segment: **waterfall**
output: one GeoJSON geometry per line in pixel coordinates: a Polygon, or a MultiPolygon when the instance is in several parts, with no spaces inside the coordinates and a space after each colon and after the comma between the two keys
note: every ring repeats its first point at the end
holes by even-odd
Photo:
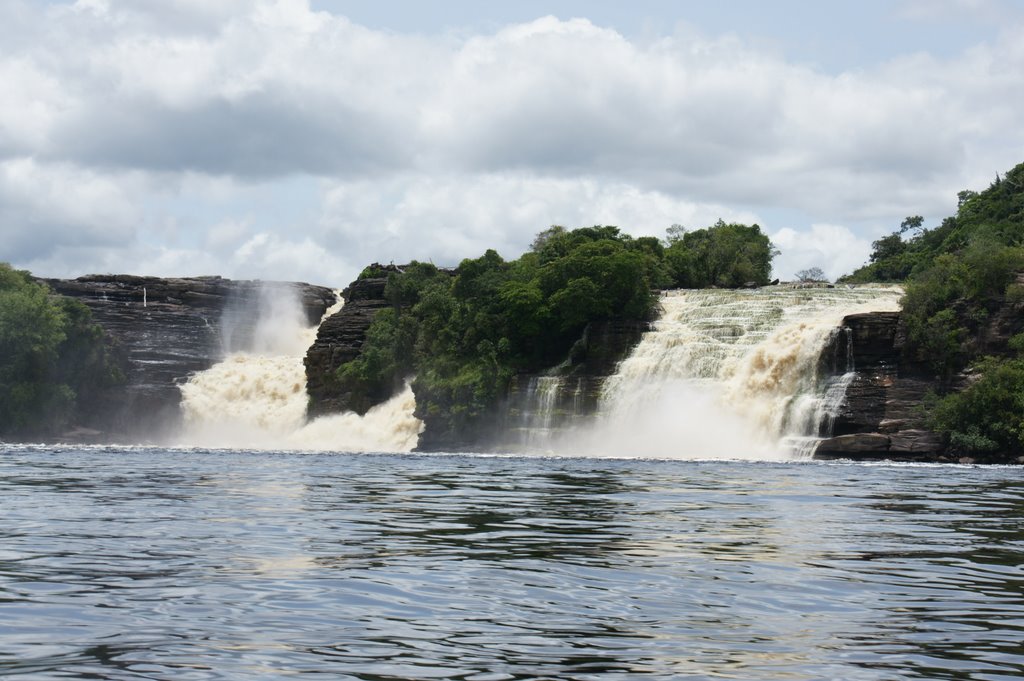
{"type": "MultiPolygon", "coordinates": [[[[185,425],[179,439],[181,445],[265,449],[303,449],[325,451],[410,451],[416,444],[422,425],[413,415],[415,403],[411,387],[361,417],[353,413],[333,415],[306,422],[307,401],[304,354],[316,337],[317,327],[306,327],[299,302],[293,290],[278,286],[261,291],[258,308],[250,313],[258,315],[250,337],[235,332],[240,311],[232,309],[224,335],[226,358],[207,370],[196,374],[180,387],[185,425]]],[[[325,320],[344,304],[339,295],[338,302],[324,314],[325,320]]]]}
{"type": "Polygon", "coordinates": [[[633,352],[603,384],[598,426],[573,438],[570,445],[585,452],[621,456],[653,456],[679,458],[729,458],[784,459],[810,456],[824,421],[834,416],[852,376],[851,367],[840,377],[821,375],[818,358],[845,316],[856,312],[898,310],[902,291],[896,287],[795,288],[782,286],[750,290],[667,291],[661,299],[662,315],[633,352]]]}
{"type": "Polygon", "coordinates": [[[528,379],[526,388],[518,401],[518,423],[516,429],[519,433],[518,444],[521,448],[529,450],[542,448],[549,442],[555,420],[559,397],[563,388],[564,378],[559,376],[535,376],[528,379]]]}

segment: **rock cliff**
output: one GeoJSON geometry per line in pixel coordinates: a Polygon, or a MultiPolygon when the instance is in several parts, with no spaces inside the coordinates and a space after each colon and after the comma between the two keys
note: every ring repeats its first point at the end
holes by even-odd
{"type": "MultiPolygon", "coordinates": [[[[924,423],[923,405],[929,393],[942,394],[963,389],[974,379],[969,369],[945,379],[935,375],[926,362],[913,360],[905,350],[906,336],[900,312],[876,312],[846,316],[842,326],[850,338],[852,358],[856,374],[848,389],[830,437],[818,446],[814,457],[822,459],[846,458],[860,460],[883,459],[910,461],[951,462],[961,460],[947,452],[947,443],[941,434],[928,431],[924,423]]],[[[967,355],[973,357],[992,355],[1013,356],[1017,353],[1010,348],[1010,339],[1024,331],[1024,317],[1021,304],[1002,295],[986,300],[984,315],[973,314],[959,305],[953,307],[962,326],[968,330],[967,355]]],[[[1024,273],[1017,275],[1016,284],[1024,286],[1024,273]]],[[[834,347],[826,350],[822,356],[838,352],[834,347]]]]}
{"type": "Polygon", "coordinates": [[[532,446],[538,427],[548,432],[545,436],[582,425],[597,416],[602,389],[605,379],[614,373],[619,362],[626,358],[650,327],[650,322],[639,320],[611,320],[589,324],[580,340],[574,345],[566,362],[543,375],[526,374],[516,377],[511,385],[507,401],[500,414],[500,428],[492,429],[490,433],[502,432],[506,440],[491,443],[494,447],[505,448],[520,445],[532,446]]]}
{"type": "MultiPolygon", "coordinates": [[[[309,405],[308,412],[310,417],[347,411],[354,411],[363,415],[370,407],[387,399],[390,395],[356,395],[342,390],[334,379],[335,373],[339,367],[359,356],[368,329],[377,311],[388,306],[384,293],[387,280],[385,276],[359,279],[351,283],[342,293],[345,303],[341,309],[321,323],[315,342],[308,350],[305,359],[309,405]]],[[[391,270],[378,266],[382,272],[398,271],[398,267],[390,266],[391,270]]]]}
{"type": "Polygon", "coordinates": [[[123,355],[126,383],[107,397],[106,404],[98,405],[92,416],[95,422],[85,425],[102,431],[105,439],[111,441],[137,441],[157,437],[180,422],[180,394],[177,386],[195,372],[205,370],[223,357],[226,351],[244,348],[252,338],[262,302],[269,292],[286,292],[297,297],[307,321],[314,325],[335,300],[335,293],[328,288],[301,283],[248,281],[235,281],[219,277],[165,278],[124,275],[90,275],[71,280],[44,279],[55,292],[77,299],[90,308],[94,319],[115,342],[123,355]]]}
{"type": "MultiPolygon", "coordinates": [[[[940,388],[939,382],[924,366],[905,360],[902,351],[904,337],[899,312],[871,312],[846,316],[843,321],[844,334],[837,337],[836,344],[849,342],[852,362],[856,374],[847,389],[845,398],[833,423],[832,437],[820,443],[815,453],[815,459],[829,459],[935,461],[944,460],[945,443],[942,437],[925,429],[920,408],[927,393],[940,388]]],[[[827,348],[825,354],[836,354],[836,348],[827,348]]]]}
{"type": "MultiPolygon", "coordinates": [[[[337,368],[359,356],[370,325],[377,311],[391,304],[384,298],[388,272],[401,270],[401,266],[373,264],[369,269],[381,275],[355,280],[343,291],[344,307],[320,325],[316,341],[308,350],[305,360],[310,417],[353,410],[361,414],[390,397],[400,386],[391,386],[391,391],[379,394],[355,394],[343,390],[334,379],[337,368]]],[[[568,360],[552,372],[563,379],[557,398],[561,415],[567,422],[579,418],[586,418],[595,412],[603,380],[635,345],[648,326],[647,322],[609,321],[590,325],[571,351],[568,360]]],[[[425,423],[418,447],[422,451],[457,451],[501,447],[510,443],[495,440],[495,433],[514,433],[517,425],[531,408],[528,386],[540,376],[523,374],[514,379],[507,399],[497,404],[493,414],[456,433],[450,432],[439,415],[418,408],[416,415],[425,423]]]]}

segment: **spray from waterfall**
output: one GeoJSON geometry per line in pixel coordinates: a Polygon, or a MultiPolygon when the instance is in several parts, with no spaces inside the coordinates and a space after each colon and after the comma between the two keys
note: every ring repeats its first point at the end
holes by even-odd
{"type": "MultiPolygon", "coordinates": [[[[296,449],[326,451],[409,451],[416,445],[422,425],[413,415],[415,404],[411,387],[361,417],[352,413],[328,416],[306,423],[307,392],[303,359],[306,351],[316,338],[317,327],[307,327],[295,289],[276,285],[264,287],[260,293],[255,324],[248,327],[241,325],[242,313],[236,308],[229,310],[222,326],[226,358],[208,370],[195,374],[181,388],[185,427],[180,438],[182,445],[260,449],[296,449]]],[[[325,313],[324,318],[336,312],[344,302],[339,301],[325,313]]]]}
{"type": "Polygon", "coordinates": [[[768,288],[738,291],[712,290],[668,292],[661,300],[662,316],[604,385],[596,426],[579,430],[551,445],[558,449],[601,455],[694,458],[790,459],[810,456],[823,422],[836,410],[853,375],[827,376],[819,372],[820,354],[846,315],[867,311],[898,310],[902,290],[896,287],[768,288]]]}

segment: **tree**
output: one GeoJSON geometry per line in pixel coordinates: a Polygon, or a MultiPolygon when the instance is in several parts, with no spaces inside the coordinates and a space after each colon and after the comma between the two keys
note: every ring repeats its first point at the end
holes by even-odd
{"type": "Polygon", "coordinates": [[[907,244],[904,242],[899,233],[893,233],[872,242],[873,251],[869,258],[872,263],[884,261],[898,256],[907,250],[907,244]]]}
{"type": "Polygon", "coordinates": [[[823,270],[817,266],[798,271],[795,275],[800,282],[824,282],[828,280],[823,270]]]}
{"type": "Polygon", "coordinates": [[[33,280],[28,272],[15,270],[5,263],[0,263],[0,435],[29,436],[44,436],[56,433],[74,418],[78,407],[88,405],[96,391],[119,380],[121,375],[108,356],[103,332],[92,323],[88,309],[78,302],[52,295],[48,287],[33,280]]]}
{"type": "Polygon", "coordinates": [[[908,216],[901,222],[899,233],[902,234],[910,230],[920,231],[923,227],[923,217],[919,215],[914,216],[908,216]]]}
{"type": "Polygon", "coordinates": [[[712,286],[736,288],[749,284],[766,285],[770,280],[771,262],[777,252],[766,235],[761,232],[758,225],[745,225],[720,221],[708,228],[685,233],[680,240],[671,243],[666,250],[665,259],[674,285],[685,288],[703,288],[712,286]]]}
{"type": "Polygon", "coordinates": [[[669,245],[682,240],[687,231],[683,225],[678,223],[673,223],[666,231],[666,241],[669,245]]]}

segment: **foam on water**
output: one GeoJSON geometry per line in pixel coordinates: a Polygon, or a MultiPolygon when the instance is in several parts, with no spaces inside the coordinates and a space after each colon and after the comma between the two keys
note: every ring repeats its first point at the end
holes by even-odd
{"type": "MultiPolygon", "coordinates": [[[[350,413],[322,417],[307,423],[306,410],[308,400],[303,356],[316,337],[317,327],[305,327],[298,301],[293,292],[277,288],[262,297],[259,314],[250,348],[229,353],[226,358],[206,371],[198,373],[181,387],[185,427],[179,438],[179,444],[206,447],[230,447],[256,449],[299,449],[323,451],[372,451],[399,452],[410,451],[415,445],[423,424],[413,416],[415,401],[410,387],[362,416],[350,413]]],[[[339,301],[325,313],[324,318],[339,310],[344,301],[339,301]]]]}
{"type": "Polygon", "coordinates": [[[897,287],[864,287],[812,288],[772,287],[750,290],[684,290],[667,292],[661,299],[662,314],[650,332],[604,384],[600,417],[596,425],[570,437],[566,442],[596,453],[631,451],[638,455],[677,458],[793,459],[810,457],[821,422],[841,400],[846,387],[838,385],[843,379],[819,375],[819,360],[822,350],[845,316],[859,312],[898,310],[902,290],[897,287]]]}

